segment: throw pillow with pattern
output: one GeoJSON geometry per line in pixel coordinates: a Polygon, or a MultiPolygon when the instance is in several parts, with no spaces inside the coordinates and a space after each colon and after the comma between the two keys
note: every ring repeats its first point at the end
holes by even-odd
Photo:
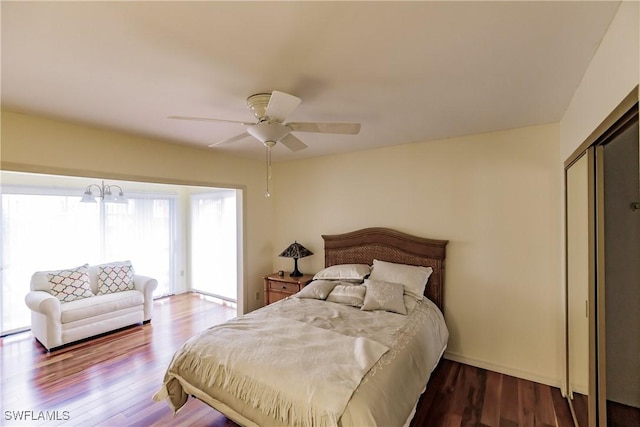
{"type": "Polygon", "coordinates": [[[90,283],[88,273],[88,264],[74,268],[55,271],[51,271],[46,275],[51,288],[50,293],[55,296],[63,303],[79,299],[90,297],[94,295],[90,287],[90,283]]]}
{"type": "Polygon", "coordinates": [[[105,294],[135,289],[133,280],[134,272],[132,265],[129,261],[100,265],[98,268],[98,294],[105,294]]]}

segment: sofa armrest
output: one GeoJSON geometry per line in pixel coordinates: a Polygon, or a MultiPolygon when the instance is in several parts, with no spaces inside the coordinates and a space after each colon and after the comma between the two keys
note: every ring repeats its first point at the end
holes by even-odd
{"type": "Polygon", "coordinates": [[[145,293],[145,299],[147,295],[147,292],[150,297],[156,288],[158,283],[156,279],[146,276],[136,274],[133,278],[134,285],[135,289],[145,293]]]}
{"type": "Polygon", "coordinates": [[[60,310],[61,303],[59,299],[45,291],[29,291],[25,297],[25,302],[29,309],[47,316],[52,319],[56,319],[59,321],[61,314],[61,308],[60,310]]]}
{"type": "Polygon", "coordinates": [[[152,316],[153,308],[153,292],[156,288],[158,284],[156,279],[146,276],[139,275],[135,274],[133,278],[134,284],[134,288],[139,291],[143,293],[144,297],[144,321],[150,321],[152,316]]]}

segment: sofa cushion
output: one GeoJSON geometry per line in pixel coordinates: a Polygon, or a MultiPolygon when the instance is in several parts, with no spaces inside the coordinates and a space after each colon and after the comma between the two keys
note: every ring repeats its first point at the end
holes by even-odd
{"type": "Polygon", "coordinates": [[[46,276],[50,287],[48,292],[57,297],[62,303],[66,303],[90,297],[94,295],[90,287],[88,272],[88,263],[78,267],[60,270],[46,272],[46,276]]]}
{"type": "Polygon", "coordinates": [[[99,295],[135,289],[133,280],[134,270],[130,261],[123,261],[99,265],[97,274],[98,292],[99,295]]]}
{"type": "Polygon", "coordinates": [[[117,329],[143,322],[143,313],[139,308],[133,307],[131,308],[122,310],[114,315],[107,314],[66,324],[62,324],[62,329],[61,334],[63,343],[67,343],[94,336],[100,334],[113,331],[117,329]]]}
{"type": "Polygon", "coordinates": [[[79,300],[72,301],[61,306],[61,323],[65,324],[83,319],[101,315],[107,313],[113,313],[126,308],[143,305],[144,301],[144,296],[142,292],[135,290],[129,290],[120,292],[96,296],[79,300]]]}

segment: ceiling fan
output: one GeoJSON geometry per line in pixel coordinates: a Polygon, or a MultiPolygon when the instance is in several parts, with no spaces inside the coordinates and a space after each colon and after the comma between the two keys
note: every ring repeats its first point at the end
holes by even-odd
{"type": "Polygon", "coordinates": [[[247,122],[223,119],[181,116],[169,116],[170,119],[240,123],[247,127],[246,131],[240,134],[212,144],[208,147],[213,147],[220,144],[236,142],[251,135],[266,146],[267,180],[265,196],[270,198],[269,185],[271,174],[271,148],[279,142],[292,151],[297,151],[307,148],[307,145],[291,133],[292,131],[339,134],[358,134],[360,130],[360,123],[327,123],[305,122],[292,122],[284,123],[285,119],[297,108],[301,101],[298,97],[279,91],[274,91],[270,93],[258,93],[247,98],[247,106],[257,118],[257,122],[247,122]]]}
{"type": "Polygon", "coordinates": [[[224,122],[238,123],[247,126],[246,131],[240,134],[210,145],[212,147],[222,144],[235,142],[251,135],[269,148],[273,147],[276,143],[280,142],[292,151],[298,151],[308,147],[303,142],[291,133],[295,131],[302,132],[329,133],[334,134],[358,134],[360,130],[360,123],[326,123],[304,122],[292,122],[284,123],[285,119],[297,108],[301,101],[298,97],[279,91],[274,91],[270,93],[261,93],[252,95],[247,98],[247,106],[257,118],[257,122],[249,122],[221,119],[183,116],[168,116],[171,119],[224,122]]]}

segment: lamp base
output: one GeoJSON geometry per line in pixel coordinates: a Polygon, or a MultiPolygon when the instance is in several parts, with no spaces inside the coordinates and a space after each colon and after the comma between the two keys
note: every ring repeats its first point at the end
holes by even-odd
{"type": "Polygon", "coordinates": [[[304,275],[298,270],[298,266],[297,263],[298,259],[296,258],[294,258],[294,270],[290,273],[290,277],[299,277],[304,275]]]}

